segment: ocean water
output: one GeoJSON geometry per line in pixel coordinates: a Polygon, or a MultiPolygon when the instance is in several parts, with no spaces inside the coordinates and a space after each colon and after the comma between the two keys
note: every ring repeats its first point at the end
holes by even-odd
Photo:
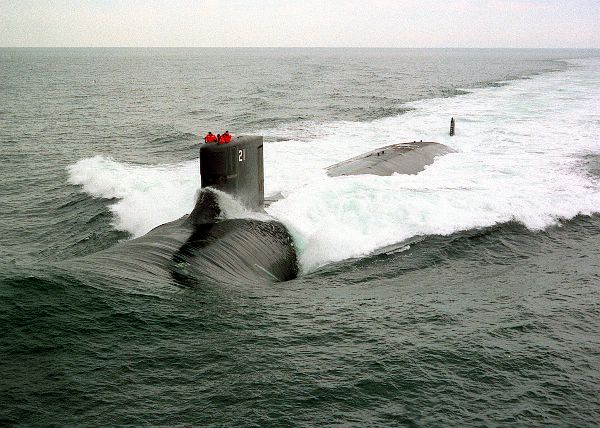
{"type": "MultiPolygon", "coordinates": [[[[454,425],[595,426],[600,420],[600,50],[193,49],[0,49],[0,326],[0,424],[5,425],[64,425],[445,426],[454,425]],[[177,286],[151,254],[128,253],[122,243],[191,212],[200,183],[197,154],[201,134],[228,131],[265,136],[265,194],[281,193],[286,197],[266,210],[289,229],[295,242],[301,269],[299,278],[284,283],[198,282],[189,287],[177,286]],[[447,144],[457,152],[439,158],[418,175],[326,177],[326,166],[384,145],[422,139],[447,144]],[[448,137],[450,116],[457,120],[457,136],[448,137]],[[380,249],[403,242],[401,249],[387,254],[380,249]]],[[[232,205],[225,209],[234,217],[256,216],[232,205]]]]}

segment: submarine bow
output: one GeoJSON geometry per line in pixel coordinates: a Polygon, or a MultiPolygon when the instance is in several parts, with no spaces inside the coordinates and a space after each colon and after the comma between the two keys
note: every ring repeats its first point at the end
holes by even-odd
{"type": "Polygon", "coordinates": [[[275,220],[263,220],[248,218],[228,218],[221,209],[223,198],[230,198],[225,194],[210,187],[202,189],[199,193],[196,205],[192,213],[174,221],[156,227],[142,237],[121,243],[116,246],[70,262],[71,266],[76,266],[82,270],[94,270],[95,265],[111,266],[113,270],[132,279],[145,278],[145,282],[151,282],[152,278],[166,276],[177,285],[189,287],[205,284],[244,284],[286,281],[298,276],[298,264],[293,240],[286,228],[275,220]]]}
{"type": "Polygon", "coordinates": [[[183,245],[177,249],[171,260],[171,276],[179,283],[186,284],[198,277],[203,277],[221,281],[225,278],[229,280],[251,280],[262,279],[272,281],[285,281],[295,278],[298,273],[298,265],[293,240],[285,226],[275,220],[235,219],[220,219],[221,213],[217,192],[209,187],[201,190],[196,206],[184,223],[192,232],[183,245]]]}

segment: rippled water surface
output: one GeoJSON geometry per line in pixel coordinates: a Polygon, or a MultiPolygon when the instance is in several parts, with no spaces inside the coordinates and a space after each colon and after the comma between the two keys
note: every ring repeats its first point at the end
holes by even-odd
{"type": "Polygon", "coordinates": [[[62,425],[451,426],[455,425],[594,426],[600,421],[600,87],[600,51],[556,50],[180,49],[0,49],[0,215],[0,425],[62,425]],[[122,243],[191,212],[200,182],[196,155],[201,134],[224,131],[265,135],[265,192],[286,196],[266,211],[291,231],[300,264],[301,277],[287,282],[198,280],[183,287],[167,273],[159,255],[168,248],[122,243]],[[455,150],[414,176],[327,178],[324,167],[380,146],[419,139],[444,142],[455,150]],[[447,136],[450,117],[457,119],[457,136],[447,136]],[[394,253],[380,251],[402,241],[408,244],[394,253]]]}

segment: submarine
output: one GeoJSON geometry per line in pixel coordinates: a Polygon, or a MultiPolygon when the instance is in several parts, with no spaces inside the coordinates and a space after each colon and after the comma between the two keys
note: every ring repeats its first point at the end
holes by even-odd
{"type": "MultiPolygon", "coordinates": [[[[177,254],[194,255],[196,251],[187,252],[187,248],[196,250],[202,248],[206,241],[205,229],[211,230],[221,223],[214,211],[219,211],[218,202],[214,197],[214,189],[232,196],[250,210],[263,212],[264,208],[282,198],[282,194],[272,195],[265,199],[264,191],[263,136],[236,136],[230,143],[224,144],[211,143],[201,145],[199,153],[201,184],[201,191],[195,207],[190,216],[190,220],[196,227],[195,231],[177,254]]],[[[286,227],[274,219],[266,222],[257,221],[237,225],[245,228],[252,227],[254,242],[235,240],[235,250],[228,245],[228,257],[236,260],[248,270],[254,269],[257,275],[267,274],[267,279],[283,281],[295,278],[298,273],[298,261],[292,237],[286,227]]],[[[330,166],[326,169],[328,176],[356,175],[371,174],[385,176],[396,174],[416,174],[423,170],[439,156],[454,152],[450,147],[434,142],[425,142],[421,141],[394,144],[379,148],[330,166]]],[[[239,228],[231,228],[232,224],[228,224],[222,239],[228,240],[239,232],[239,228]]],[[[212,237],[211,242],[214,251],[220,254],[223,242],[217,241],[212,237]]]]}
{"type": "MultiPolygon", "coordinates": [[[[264,208],[283,197],[279,194],[265,198],[264,191],[263,136],[235,136],[228,144],[201,144],[199,151],[199,162],[201,185],[194,208],[190,213],[177,220],[158,226],[143,236],[120,244],[113,248],[90,255],[134,272],[142,267],[150,273],[166,270],[176,284],[190,287],[204,282],[227,283],[281,282],[296,278],[299,272],[298,257],[292,236],[283,224],[267,215],[264,208]],[[229,197],[234,199],[252,214],[247,218],[229,218],[223,207],[229,197]]],[[[447,146],[433,142],[413,142],[386,146],[330,166],[326,170],[329,176],[372,174],[379,175],[416,174],[432,163],[436,157],[454,151],[447,146]]]]}

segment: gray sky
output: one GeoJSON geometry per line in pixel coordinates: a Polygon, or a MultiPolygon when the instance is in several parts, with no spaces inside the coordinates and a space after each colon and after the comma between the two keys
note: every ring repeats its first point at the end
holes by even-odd
{"type": "Polygon", "coordinates": [[[600,48],[600,0],[319,0],[72,0],[0,0],[0,46],[186,46],[209,47],[417,47],[567,47],[600,48]]]}

